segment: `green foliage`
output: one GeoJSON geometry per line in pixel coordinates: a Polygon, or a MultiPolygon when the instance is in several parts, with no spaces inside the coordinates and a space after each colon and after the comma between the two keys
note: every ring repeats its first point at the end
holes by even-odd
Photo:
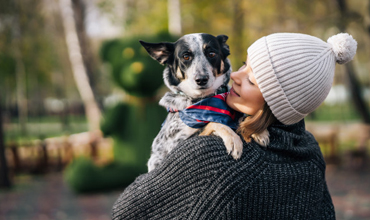
{"type": "Polygon", "coordinates": [[[16,62],[12,57],[7,55],[3,53],[0,53],[0,85],[3,85],[2,88],[7,84],[13,87],[14,89],[15,83],[14,75],[16,67],[16,62]]]}
{"type": "Polygon", "coordinates": [[[108,189],[117,188],[121,188],[126,186],[133,182],[135,178],[143,172],[139,170],[135,167],[129,165],[125,165],[115,161],[108,164],[100,167],[94,164],[91,159],[80,157],[82,158],[76,158],[66,169],[64,175],[65,180],[68,184],[75,192],[80,193],[84,193],[100,191],[108,189]]]}
{"type": "Polygon", "coordinates": [[[171,41],[177,40],[167,34],[162,33],[152,37],[144,36],[140,36],[128,38],[111,40],[103,43],[100,53],[101,59],[111,65],[112,75],[115,83],[127,92],[133,96],[146,97],[154,96],[155,92],[163,83],[162,75],[163,67],[156,61],[151,58],[138,41],[142,40],[150,42],[171,41]]]}
{"type": "Polygon", "coordinates": [[[319,108],[314,111],[316,112],[311,113],[307,119],[309,120],[320,121],[356,121],[361,120],[360,116],[357,112],[354,105],[352,103],[346,102],[346,103],[334,105],[330,105],[322,104],[319,108]]]}
{"type": "Polygon", "coordinates": [[[0,54],[0,76],[5,77],[3,76],[7,75],[9,76],[13,74],[10,74],[15,72],[15,70],[16,66],[15,61],[12,57],[8,56],[5,54],[0,54]]]}
{"type": "MultiPolygon", "coordinates": [[[[6,1],[1,4],[0,17],[0,87],[6,96],[8,103],[14,104],[17,95],[15,87],[20,88],[23,92],[26,99],[31,100],[40,100],[54,89],[51,80],[51,73],[57,71],[56,64],[61,61],[55,56],[57,50],[54,44],[55,39],[51,37],[53,34],[50,29],[52,20],[44,11],[44,3],[41,1],[27,1],[15,0],[13,1],[6,1]]],[[[29,105],[30,112],[37,110],[37,105],[29,105]]]]}
{"type": "Polygon", "coordinates": [[[159,131],[167,113],[163,107],[159,106],[157,102],[148,102],[144,107],[126,103],[121,103],[105,112],[105,119],[101,125],[101,129],[105,136],[110,136],[114,138],[114,154],[115,160],[119,161],[122,163],[134,165],[141,169],[146,169],[146,163],[150,155],[150,150],[152,142],[159,131]]]}
{"type": "Polygon", "coordinates": [[[129,110],[129,105],[124,103],[120,103],[110,109],[105,110],[104,115],[104,119],[102,123],[101,124],[101,129],[103,133],[105,136],[109,136],[114,135],[115,132],[119,131],[123,133],[125,133],[124,129],[126,128],[125,123],[117,123],[120,122],[125,122],[126,117],[125,112],[126,114],[129,110]]]}

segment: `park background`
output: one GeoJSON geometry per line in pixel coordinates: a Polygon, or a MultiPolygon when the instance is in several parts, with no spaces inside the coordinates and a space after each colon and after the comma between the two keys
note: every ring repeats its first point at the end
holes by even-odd
{"type": "Polygon", "coordinates": [[[145,172],[145,161],[149,158],[150,144],[166,114],[165,110],[157,106],[158,99],[167,91],[161,80],[162,67],[150,58],[137,42],[142,39],[154,42],[175,40],[185,34],[202,32],[215,35],[224,34],[229,36],[230,58],[234,70],[239,68],[245,60],[247,47],[260,37],[276,32],[295,32],[313,35],[326,41],[330,36],[342,32],[349,32],[358,41],[358,51],[353,61],[345,65],[337,65],[333,87],[324,103],[306,119],[307,129],[313,133],[319,142],[326,160],[329,190],[332,194],[338,219],[368,219],[370,215],[370,176],[369,172],[370,120],[370,0],[218,0],[58,0],[0,0],[0,190],[0,219],[109,219],[110,209],[121,191],[139,174],[145,172]]]}

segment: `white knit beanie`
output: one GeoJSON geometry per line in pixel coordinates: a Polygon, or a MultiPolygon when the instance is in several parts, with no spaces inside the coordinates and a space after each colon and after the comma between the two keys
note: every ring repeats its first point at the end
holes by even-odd
{"type": "Polygon", "coordinates": [[[324,101],[328,94],[332,85],[335,69],[335,63],[343,64],[352,60],[356,52],[357,47],[357,43],[350,34],[344,33],[338,34],[333,36],[328,39],[327,43],[318,38],[309,35],[293,33],[278,33],[263,37],[252,44],[248,49],[249,62],[259,87],[265,100],[276,118],[282,123],[287,125],[297,123],[308,114],[313,111],[324,101]]]}

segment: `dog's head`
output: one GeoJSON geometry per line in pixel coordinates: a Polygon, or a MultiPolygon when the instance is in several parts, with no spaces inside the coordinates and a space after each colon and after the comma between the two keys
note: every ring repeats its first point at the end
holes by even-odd
{"type": "Polygon", "coordinates": [[[165,42],[157,43],[148,43],[141,41],[140,42],[152,58],[156,60],[163,65],[167,65],[164,71],[164,80],[166,85],[174,92],[181,92],[193,99],[202,98],[214,94],[221,86],[226,86],[230,78],[231,66],[227,56],[230,54],[229,47],[226,43],[228,37],[224,35],[215,36],[208,34],[199,33],[186,35],[182,37],[174,43],[165,42]]]}

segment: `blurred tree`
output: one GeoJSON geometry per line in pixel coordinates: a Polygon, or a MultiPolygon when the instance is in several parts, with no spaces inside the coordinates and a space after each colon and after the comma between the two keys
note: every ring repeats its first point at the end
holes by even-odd
{"type": "MultiPolygon", "coordinates": [[[[231,41],[233,49],[234,48],[238,48],[238,44],[241,47],[246,44],[244,43],[247,39],[246,40],[246,36],[244,33],[248,32],[248,30],[244,31],[245,23],[245,15],[247,10],[246,9],[244,3],[243,5],[243,0],[233,0],[232,3],[233,14],[232,19],[232,35],[230,39],[234,39],[231,41]]],[[[235,64],[241,66],[246,57],[246,52],[240,49],[239,49],[232,51],[233,56],[240,58],[239,63],[235,64]]]]}
{"type": "Polygon", "coordinates": [[[19,22],[19,17],[16,15],[14,18],[12,33],[13,38],[12,36],[13,56],[16,61],[15,76],[16,74],[16,89],[18,109],[19,121],[21,128],[21,133],[26,136],[26,126],[28,114],[28,107],[26,95],[26,77],[25,66],[22,58],[22,54],[20,50],[21,44],[21,32],[19,22]]]}
{"type": "Polygon", "coordinates": [[[181,15],[180,4],[179,0],[168,0],[168,4],[167,8],[168,14],[168,29],[170,34],[175,36],[179,36],[182,34],[181,15]]]}
{"type": "Polygon", "coordinates": [[[25,134],[26,129],[25,124],[27,120],[29,109],[34,109],[38,108],[39,104],[30,105],[30,103],[36,103],[44,96],[46,92],[39,93],[41,84],[44,91],[48,91],[49,74],[55,61],[53,59],[49,38],[43,26],[45,22],[42,12],[42,2],[34,0],[25,2],[18,0],[11,1],[1,0],[0,15],[0,57],[2,58],[0,62],[0,86],[6,95],[4,98],[4,108],[7,109],[7,106],[12,106],[16,103],[22,133],[25,134]]]}
{"type": "MultiPolygon", "coordinates": [[[[7,160],[5,154],[5,147],[3,131],[3,124],[2,105],[0,101],[0,188],[7,188],[11,187],[11,184],[8,173],[8,169],[7,160]]],[[[0,100],[1,98],[1,93],[0,95],[0,100]]]]}
{"type": "MultiPolygon", "coordinates": [[[[350,63],[345,64],[345,67],[348,78],[347,86],[351,92],[352,99],[355,106],[362,118],[362,121],[367,124],[370,124],[370,114],[369,109],[363,97],[362,91],[362,87],[356,75],[352,62],[348,62],[350,63]]],[[[352,20],[360,15],[356,13],[349,10],[346,0],[337,0],[337,3],[339,11],[339,17],[337,25],[341,32],[346,32],[347,26],[352,20]]]]}
{"type": "Polygon", "coordinates": [[[85,0],[72,0],[72,4],[76,26],[77,34],[79,41],[82,56],[84,65],[86,68],[86,72],[93,92],[96,97],[97,93],[97,83],[98,83],[96,79],[99,74],[98,67],[99,63],[97,58],[93,52],[93,48],[91,44],[90,39],[87,35],[86,30],[86,22],[87,6],[85,0]]]}
{"type": "MultiPolygon", "coordinates": [[[[370,22],[368,22],[367,27],[367,31],[370,37],[370,22]]],[[[368,3],[368,7],[367,10],[368,8],[367,12],[369,17],[370,15],[370,0],[368,3]]]]}
{"type": "MultiPolygon", "coordinates": [[[[61,14],[63,18],[63,22],[66,41],[70,60],[72,66],[72,70],[78,90],[84,103],[85,111],[89,126],[89,131],[99,130],[100,127],[101,113],[97,103],[91,86],[89,80],[83,58],[81,47],[81,40],[78,36],[76,26],[76,21],[74,17],[74,14],[71,0],[60,0],[60,4],[61,14]]],[[[82,4],[76,5],[76,7],[81,6],[82,8],[82,4]]]]}

